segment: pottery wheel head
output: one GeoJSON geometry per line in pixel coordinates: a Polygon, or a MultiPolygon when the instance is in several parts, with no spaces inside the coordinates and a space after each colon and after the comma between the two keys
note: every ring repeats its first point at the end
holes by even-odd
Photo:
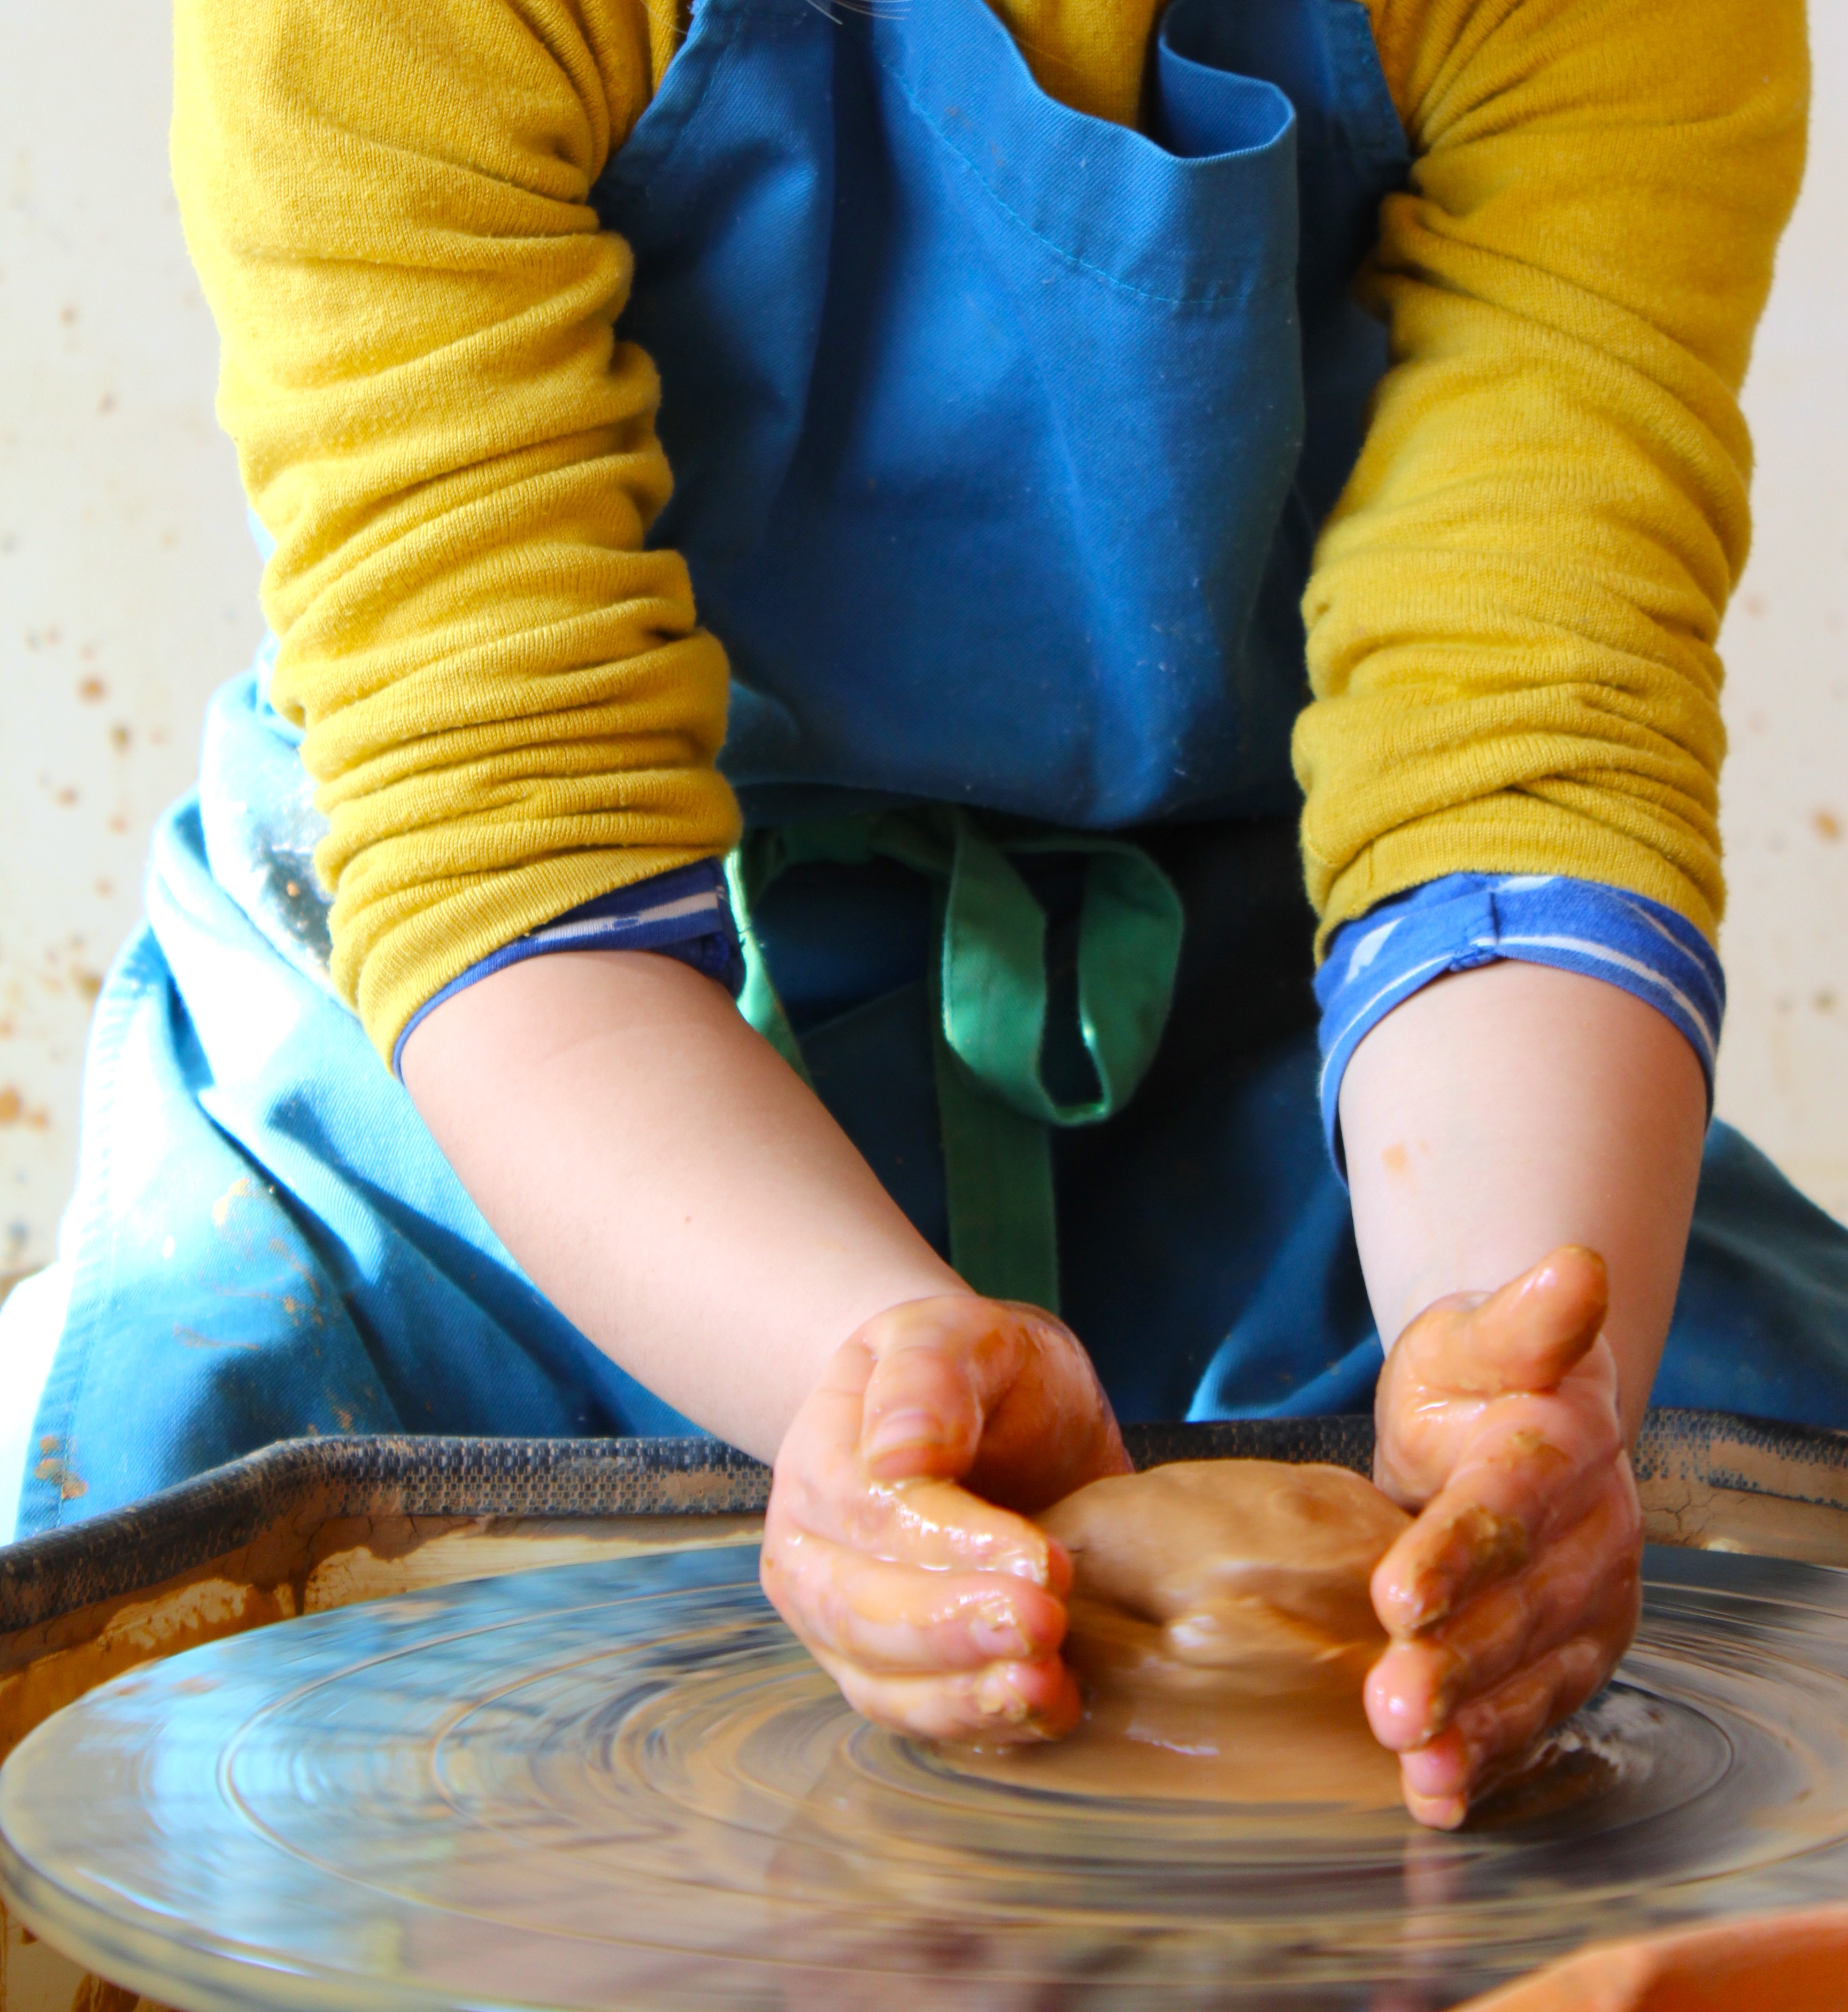
{"type": "Polygon", "coordinates": [[[576,2008],[933,2008],[1361,2007],[1395,1989],[1410,2003],[1443,2007],[1596,1937],[1848,1896],[1848,1584],[1826,1570],[1732,1557],[1652,1553],[1643,1632],[1618,1681],[1574,1725],[1540,1793],[1452,1837],[1419,1832],[1396,1810],[1095,1797],[981,1775],[855,1719],[762,1600],[752,1549],[738,1546],[573,1566],[452,1586],[277,1625],[141,1669],[52,1717],[0,1771],[0,1890],[27,1924],[112,1982],[187,2007],[399,2012],[485,2005],[576,2008]]]}

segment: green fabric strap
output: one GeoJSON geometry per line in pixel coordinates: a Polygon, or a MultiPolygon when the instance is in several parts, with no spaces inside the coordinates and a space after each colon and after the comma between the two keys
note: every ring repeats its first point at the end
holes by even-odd
{"type": "Polygon", "coordinates": [[[952,1264],[978,1292],[1057,1309],[1058,1268],[1049,1128],[1097,1123],[1122,1109],[1153,1060],[1167,1018],[1181,944],[1183,911],[1173,886],[1144,851],[1121,840],[1065,833],[993,835],[970,813],[947,807],[801,823],[751,833],[727,865],[744,944],[747,980],[739,1004],[746,1018],[808,1080],[800,1047],[774,990],[749,921],[753,905],[787,867],[808,861],[854,865],[884,856],[925,876],[933,886],[940,950],[932,966],[935,1076],[945,1169],[952,1264]],[[1095,1074],[1099,1093],[1083,1101],[1060,1101],[1041,1072],[1048,1017],[1045,913],[1008,854],[1081,854],[1086,861],[1079,925],[1077,1002],[1079,1033],[1095,1074]]]}

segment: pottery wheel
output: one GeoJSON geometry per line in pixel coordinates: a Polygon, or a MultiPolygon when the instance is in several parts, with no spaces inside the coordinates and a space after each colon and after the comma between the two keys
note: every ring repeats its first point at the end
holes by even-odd
{"type": "Polygon", "coordinates": [[[1442,2007],[1597,1937],[1848,1896],[1848,1574],[1739,1557],[1652,1551],[1643,1630],[1618,1679],[1577,1722],[1554,1771],[1566,1786],[1454,1837],[1421,1832],[1395,1811],[1098,1799],[979,1776],[854,1718],[762,1600],[750,1547],[656,1555],[446,1587],[268,1627],[131,1673],[55,1714],[20,1746],[0,1775],[0,1889],[27,1924],[103,1976],[190,2012],[234,2008],[772,2008],[1045,2012],[1047,2007],[1442,2007]]]}

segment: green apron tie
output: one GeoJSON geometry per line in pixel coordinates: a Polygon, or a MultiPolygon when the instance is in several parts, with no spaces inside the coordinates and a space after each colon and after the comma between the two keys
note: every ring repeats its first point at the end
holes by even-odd
{"type": "Polygon", "coordinates": [[[1172,885],[1145,852],[1124,840],[1061,832],[994,837],[966,811],[936,808],[799,823],[751,833],[727,865],[744,940],[747,976],[739,1005],[747,1019],[808,1079],[799,1045],[774,990],[749,921],[754,904],[788,866],[815,862],[855,865],[883,856],[922,874],[932,883],[940,951],[930,969],[936,1087],[943,1144],[952,1264],[976,1290],[1057,1310],[1058,1270],[1049,1127],[1096,1124],[1122,1109],[1153,1060],[1167,1019],[1183,929],[1182,905],[1172,885]],[[1060,1101],[1041,1072],[1048,1017],[1045,912],[1008,854],[1083,854],[1086,862],[1079,924],[1077,972],[1078,1028],[1097,1078],[1098,1095],[1083,1101],[1060,1101]]]}

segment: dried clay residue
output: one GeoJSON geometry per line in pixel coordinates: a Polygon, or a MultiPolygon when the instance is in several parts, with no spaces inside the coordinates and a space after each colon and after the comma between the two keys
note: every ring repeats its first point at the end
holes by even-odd
{"type": "Polygon", "coordinates": [[[431,1530],[429,1518],[344,1518],[326,1526],[316,1539],[315,1562],[304,1584],[304,1611],[319,1611],[416,1589],[538,1568],[633,1556],[667,1548],[697,1548],[755,1542],[762,1534],[761,1517],[697,1515],[682,1517],[487,1519],[431,1530]]]}
{"type": "Polygon", "coordinates": [[[52,1651],[0,1680],[0,1755],[5,1755],[45,1718],[97,1686],[149,1661],[291,1615],[297,1611],[292,1589],[286,1582],[269,1589],[210,1576],[143,1600],[118,1605],[93,1639],[52,1651]]]}
{"type": "Polygon", "coordinates": [[[328,1516],[325,1505],[309,1504],[281,1518],[253,1543],[137,1595],[104,1602],[0,1639],[0,1758],[47,1716],[95,1686],[149,1660],[280,1619],[469,1579],[668,1548],[750,1543],[761,1533],[762,1518],[737,1516],[646,1516],[553,1520],[377,1514],[328,1516]]]}

